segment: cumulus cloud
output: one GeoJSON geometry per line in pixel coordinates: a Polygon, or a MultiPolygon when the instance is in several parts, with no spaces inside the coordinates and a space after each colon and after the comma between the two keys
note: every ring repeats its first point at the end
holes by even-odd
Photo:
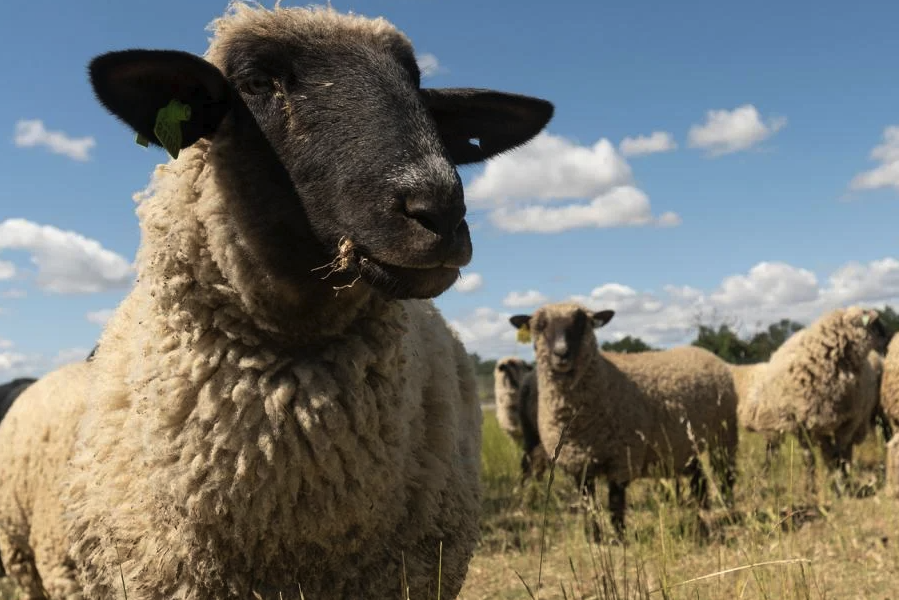
{"type": "Polygon", "coordinates": [[[513,151],[494,158],[487,162],[483,172],[472,180],[466,189],[466,199],[471,201],[472,207],[510,203],[517,201],[569,199],[591,197],[605,193],[615,187],[631,183],[632,179],[631,168],[608,139],[601,139],[591,146],[583,146],[565,138],[542,131],[529,143],[513,151]]]}
{"type": "Polygon", "coordinates": [[[467,187],[466,196],[472,208],[490,208],[489,222],[498,229],[508,232],[527,232],[556,233],[577,228],[598,228],[657,225],[670,226],[680,224],[680,218],[674,213],[653,216],[648,195],[634,186],[631,168],[625,159],[608,139],[603,138],[590,146],[585,146],[563,137],[543,132],[527,145],[488,161],[482,173],[475,177],[467,187]]]}
{"type": "Polygon", "coordinates": [[[466,274],[462,274],[453,287],[457,291],[461,293],[470,293],[480,289],[483,285],[483,278],[481,274],[473,272],[466,274]]]}
{"type": "Polygon", "coordinates": [[[501,207],[491,213],[490,220],[495,227],[510,232],[557,233],[578,228],[600,228],[645,226],[652,225],[663,227],[677,226],[682,222],[677,213],[667,212],[657,216],[653,215],[649,198],[644,192],[632,186],[621,186],[596,197],[586,204],[574,203],[561,206],[533,205],[521,207],[501,207]]]}
{"type": "Polygon", "coordinates": [[[16,269],[14,264],[10,262],[0,260],[0,281],[10,279],[14,277],[16,273],[16,269]]]}
{"type": "Polygon", "coordinates": [[[92,293],[128,286],[133,280],[133,267],[123,257],[102,247],[100,243],[71,231],[65,231],[49,225],[41,225],[22,219],[8,219],[0,223],[0,250],[23,250],[31,254],[31,262],[37,266],[37,285],[48,292],[63,294],[92,293]]]}
{"type": "Polygon", "coordinates": [[[38,353],[25,353],[15,349],[15,344],[9,340],[0,339],[0,382],[20,377],[39,377],[54,369],[69,363],[84,360],[90,351],[81,347],[61,349],[56,354],[46,355],[38,353]]]}
{"type": "Polygon", "coordinates": [[[75,138],[69,136],[63,131],[49,131],[41,120],[20,120],[16,123],[14,142],[17,147],[30,147],[45,146],[51,153],[61,154],[78,161],[86,161],[90,159],[89,152],[96,144],[95,139],[90,136],[75,138]]]}
{"type": "Polygon", "coordinates": [[[638,156],[673,151],[678,147],[671,133],[662,131],[654,131],[648,136],[625,137],[619,144],[619,149],[622,155],[626,157],[631,156],[638,156]]]}
{"type": "Polygon", "coordinates": [[[899,126],[890,126],[885,128],[883,135],[883,143],[875,147],[870,154],[870,158],[881,163],[876,167],[857,175],[850,181],[850,189],[857,190],[868,190],[892,187],[899,192],[899,126]]]}
{"type": "Polygon", "coordinates": [[[731,110],[707,110],[705,123],[692,125],[688,133],[688,147],[704,149],[711,158],[748,149],[769,138],[786,126],[788,120],[784,117],[771,117],[764,122],[757,108],[748,103],[731,110]]]}
{"type": "Polygon", "coordinates": [[[445,71],[444,67],[440,64],[438,59],[434,54],[428,53],[423,53],[417,57],[417,63],[422,77],[427,78],[443,72],[445,71]]]}
{"type": "MultiPolygon", "coordinates": [[[[660,291],[636,289],[623,283],[614,282],[597,286],[588,292],[556,297],[553,301],[573,299],[594,310],[611,309],[617,311],[614,319],[597,333],[601,340],[616,340],[628,335],[637,336],[657,348],[689,343],[695,336],[697,323],[712,324],[727,322],[736,326],[743,335],[749,335],[775,321],[786,318],[809,324],[829,310],[854,304],[872,307],[899,304],[899,259],[888,257],[866,263],[850,262],[822,277],[807,269],[776,261],[758,263],[746,272],[725,277],[712,290],[702,290],[686,285],[666,285],[660,291]]],[[[523,351],[515,342],[514,331],[507,321],[509,313],[483,307],[454,321],[454,326],[465,333],[463,339],[470,350],[491,358],[523,351]]]]}
{"type": "Polygon", "coordinates": [[[542,293],[536,290],[528,290],[524,292],[511,291],[503,300],[503,305],[510,308],[532,307],[544,304],[549,301],[548,297],[542,293]]]}
{"type": "Polygon", "coordinates": [[[105,325],[114,312],[114,309],[102,309],[96,311],[88,312],[85,316],[88,322],[102,326],[105,325]]]}

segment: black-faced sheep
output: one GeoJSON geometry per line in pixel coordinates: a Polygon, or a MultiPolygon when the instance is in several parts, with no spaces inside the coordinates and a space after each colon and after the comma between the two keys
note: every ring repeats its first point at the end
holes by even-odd
{"type": "Polygon", "coordinates": [[[536,376],[533,366],[516,357],[505,357],[497,361],[494,371],[494,391],[498,423],[503,430],[514,440],[522,446],[523,454],[521,461],[522,477],[526,479],[533,474],[540,480],[548,464],[548,459],[540,442],[537,420],[538,391],[536,376]]]}
{"type": "Polygon", "coordinates": [[[217,22],[206,60],[180,51],[132,50],[105,54],[91,61],[90,78],[101,104],[152,143],[158,111],[172,105],[184,116],[177,159],[160,167],[137,209],[142,230],[137,283],[109,321],[92,360],[51,373],[27,390],[0,427],[0,549],[12,574],[33,598],[73,596],[140,599],[355,598],[430,597],[441,580],[441,598],[457,597],[478,537],[481,416],[471,360],[430,299],[449,289],[473,252],[457,165],[476,162],[524,143],[545,127],[554,109],[547,101],[486,90],[421,88],[412,45],[386,21],[339,14],[329,8],[268,10],[237,4],[217,22]],[[33,454],[28,469],[4,459],[48,432],[59,434],[55,451],[33,454]],[[15,410],[28,397],[29,414],[15,410]],[[7,480],[10,470],[28,474],[7,480]]]}
{"type": "Polygon", "coordinates": [[[625,492],[628,484],[637,477],[691,475],[691,489],[704,505],[707,498],[706,481],[697,455],[709,448],[723,495],[729,503],[734,483],[737,442],[736,393],[726,363],[703,348],[686,347],[632,354],[599,352],[594,329],[609,323],[615,312],[608,310],[593,312],[573,302],[545,305],[531,315],[515,315],[509,320],[515,328],[529,327],[536,352],[539,393],[539,434],[545,451],[552,457],[561,439],[557,465],[579,481],[584,473],[588,496],[594,496],[593,478],[603,475],[608,481],[611,519],[620,537],[624,532],[625,492]]]}
{"type": "Polygon", "coordinates": [[[829,473],[837,475],[835,482],[839,491],[849,470],[853,445],[859,442],[869,430],[878,403],[879,379],[876,360],[871,359],[870,352],[884,353],[887,335],[877,311],[852,307],[837,309],[825,314],[808,327],[796,332],[771,356],[766,367],[754,379],[749,391],[748,407],[751,413],[747,419],[754,429],[774,440],[787,433],[796,435],[804,453],[808,477],[807,486],[810,491],[816,491],[815,464],[812,447],[819,447],[829,473]]]}

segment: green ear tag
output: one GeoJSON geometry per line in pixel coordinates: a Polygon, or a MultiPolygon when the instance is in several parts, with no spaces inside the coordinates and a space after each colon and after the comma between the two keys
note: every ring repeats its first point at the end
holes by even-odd
{"type": "Polygon", "coordinates": [[[189,120],[191,115],[191,110],[190,106],[173,99],[169,104],[158,111],[154,131],[154,133],[163,146],[173,158],[177,158],[181,148],[182,138],[180,122],[189,120]]]}
{"type": "Polygon", "coordinates": [[[520,343],[526,344],[531,342],[531,336],[529,326],[526,324],[518,328],[517,333],[517,341],[520,343]]]}
{"type": "Polygon", "coordinates": [[[146,148],[149,146],[149,139],[138,133],[135,140],[136,144],[137,144],[146,148]]]}

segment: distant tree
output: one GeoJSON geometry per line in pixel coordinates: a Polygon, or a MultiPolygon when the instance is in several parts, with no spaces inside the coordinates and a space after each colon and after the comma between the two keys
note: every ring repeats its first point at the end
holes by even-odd
{"type": "Polygon", "coordinates": [[[883,309],[879,311],[880,313],[880,319],[884,325],[889,335],[891,335],[899,331],[899,314],[889,305],[885,305],[883,309]]]}
{"type": "Polygon", "coordinates": [[[602,343],[601,348],[605,351],[625,353],[636,353],[655,350],[654,348],[647,344],[640,337],[633,337],[629,335],[619,340],[614,342],[607,341],[602,343]]]}
{"type": "Polygon", "coordinates": [[[755,363],[767,361],[770,357],[790,336],[804,328],[804,325],[798,322],[787,319],[781,319],[780,321],[770,324],[766,330],[754,334],[749,340],[747,344],[747,362],[755,363]]]}
{"type": "Polygon", "coordinates": [[[744,341],[726,324],[721,324],[716,328],[706,325],[699,325],[697,337],[692,343],[693,346],[703,348],[718,356],[727,362],[741,364],[751,362],[748,344],[744,341]]]}

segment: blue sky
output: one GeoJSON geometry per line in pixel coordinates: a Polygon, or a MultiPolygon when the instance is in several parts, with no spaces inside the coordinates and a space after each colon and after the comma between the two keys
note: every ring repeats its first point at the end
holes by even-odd
{"type": "MultiPolygon", "coordinates": [[[[604,336],[640,335],[661,346],[683,342],[696,318],[733,320],[746,330],[783,315],[809,321],[828,308],[853,303],[899,302],[899,253],[896,249],[899,183],[899,128],[899,84],[894,65],[899,52],[899,4],[885,2],[621,3],[401,0],[342,0],[331,3],[338,9],[385,16],[410,36],[421,59],[438,65],[426,85],[488,87],[547,97],[557,110],[546,134],[527,147],[483,166],[463,168],[476,253],[461,282],[436,301],[471,349],[488,356],[523,352],[506,321],[509,314],[533,310],[533,303],[575,297],[589,305],[619,311],[604,336]],[[654,135],[640,143],[622,143],[623,139],[654,135]]],[[[39,372],[88,350],[101,332],[103,316],[128,292],[128,270],[139,241],[132,194],[146,186],[153,167],[166,155],[134,145],[133,135],[95,102],[86,79],[86,64],[97,53],[131,47],[175,48],[202,54],[207,42],[206,24],[225,9],[225,1],[163,1],[14,3],[4,8],[0,37],[6,75],[0,111],[0,377],[39,372]]]]}

